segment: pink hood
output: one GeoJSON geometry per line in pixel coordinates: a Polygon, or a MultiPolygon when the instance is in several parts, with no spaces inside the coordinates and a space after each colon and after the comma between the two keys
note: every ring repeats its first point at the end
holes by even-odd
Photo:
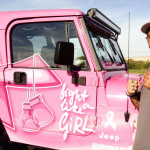
{"type": "MultiPolygon", "coordinates": [[[[127,85],[128,78],[129,79],[134,79],[139,81],[140,80],[143,78],[141,75],[135,74],[129,74],[129,78],[128,75],[128,73],[124,73],[126,74],[119,74],[111,76],[107,81],[106,86],[106,93],[108,101],[108,105],[111,107],[126,108],[127,104],[127,98],[128,98],[125,91],[126,91],[127,85]]],[[[129,106],[134,108],[132,104],[130,105],[129,106]]]]}

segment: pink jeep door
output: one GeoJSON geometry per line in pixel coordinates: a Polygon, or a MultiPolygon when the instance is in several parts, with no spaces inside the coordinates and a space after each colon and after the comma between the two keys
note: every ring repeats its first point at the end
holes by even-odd
{"type": "Polygon", "coordinates": [[[21,133],[25,135],[19,137],[19,141],[24,141],[25,137],[27,142],[32,144],[35,139],[42,134],[43,131],[46,131],[48,135],[56,133],[60,133],[62,139],[65,140],[71,135],[87,135],[94,131],[95,124],[96,102],[97,77],[91,64],[90,57],[87,51],[87,45],[83,44],[83,40],[87,40],[82,35],[82,25],[77,23],[81,20],[76,17],[60,18],[53,18],[35,19],[14,21],[9,27],[7,31],[7,51],[9,66],[4,70],[7,94],[11,120],[14,123],[4,121],[12,129],[11,130],[17,134],[21,133]],[[85,80],[83,85],[72,83],[72,76],[66,72],[67,66],[60,66],[55,64],[54,61],[55,46],[58,41],[72,42],[74,45],[74,65],[81,67],[81,71],[78,71],[79,77],[84,77],[85,80]],[[30,135],[34,135],[36,133],[36,138],[26,138],[30,135]]]}

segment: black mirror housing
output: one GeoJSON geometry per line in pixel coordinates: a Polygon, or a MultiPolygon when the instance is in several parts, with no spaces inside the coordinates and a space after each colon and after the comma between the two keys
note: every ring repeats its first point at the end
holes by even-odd
{"type": "Polygon", "coordinates": [[[56,45],[54,60],[54,63],[60,65],[64,65],[71,66],[73,65],[74,55],[74,44],[69,42],[57,42],[56,45]]]}

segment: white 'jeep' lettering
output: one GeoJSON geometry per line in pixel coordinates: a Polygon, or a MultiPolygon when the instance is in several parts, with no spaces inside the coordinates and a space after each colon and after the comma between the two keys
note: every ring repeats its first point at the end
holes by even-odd
{"type": "Polygon", "coordinates": [[[106,134],[105,135],[103,131],[100,136],[99,134],[99,138],[102,139],[114,141],[116,142],[119,141],[119,136],[110,135],[106,134]]]}

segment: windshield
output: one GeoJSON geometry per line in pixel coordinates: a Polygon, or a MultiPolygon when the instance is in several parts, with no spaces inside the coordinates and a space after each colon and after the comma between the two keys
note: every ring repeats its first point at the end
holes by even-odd
{"type": "Polygon", "coordinates": [[[89,22],[87,24],[89,32],[89,34],[91,38],[96,54],[100,64],[103,69],[123,69],[125,68],[125,64],[124,59],[117,43],[117,41],[113,33],[108,30],[105,29],[101,26],[97,26],[99,25],[89,22]]]}

